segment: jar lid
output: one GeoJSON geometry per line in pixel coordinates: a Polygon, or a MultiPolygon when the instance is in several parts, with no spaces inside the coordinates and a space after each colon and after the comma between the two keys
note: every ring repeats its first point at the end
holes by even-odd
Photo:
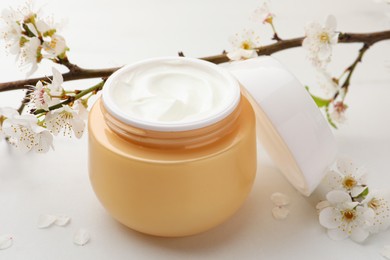
{"type": "Polygon", "coordinates": [[[319,184],[326,173],[326,169],[334,162],[336,155],[336,142],[329,126],[324,117],[302,84],[277,60],[268,56],[263,56],[258,58],[222,64],[222,66],[230,70],[243,87],[242,92],[250,101],[256,113],[257,121],[257,133],[260,141],[272,159],[294,187],[304,195],[309,196],[319,184]]]}

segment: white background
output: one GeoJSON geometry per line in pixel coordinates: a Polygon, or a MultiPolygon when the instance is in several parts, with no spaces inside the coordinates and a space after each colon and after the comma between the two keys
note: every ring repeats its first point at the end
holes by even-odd
{"type": "MultiPolygon", "coordinates": [[[[256,259],[381,259],[379,252],[384,245],[390,244],[390,231],[372,236],[362,246],[349,240],[338,242],[330,240],[319,223],[314,206],[318,200],[318,193],[309,198],[303,197],[290,186],[260,146],[257,178],[251,194],[240,210],[229,220],[211,231],[195,236],[183,238],[158,238],[140,234],[119,224],[110,217],[96,199],[89,183],[87,167],[87,135],[80,140],[59,137],[55,139],[55,150],[43,155],[31,154],[16,154],[4,141],[0,143],[0,234],[13,234],[14,246],[0,253],[0,259],[256,259]],[[272,204],[269,197],[276,190],[288,194],[292,200],[289,217],[283,221],[274,220],[271,214],[272,204]],[[70,215],[73,219],[69,226],[40,230],[35,227],[39,216],[46,213],[70,215]],[[80,226],[90,230],[92,239],[84,248],[72,244],[72,235],[80,226]]],[[[69,56],[72,61],[83,67],[98,68],[122,65],[150,57],[174,55],[180,50],[189,56],[198,57],[218,54],[224,49],[230,49],[228,38],[245,28],[253,28],[259,31],[263,44],[269,43],[270,30],[262,25],[251,23],[248,18],[260,2],[252,0],[244,1],[188,1],[172,0],[122,1],[118,0],[54,1],[36,1],[36,7],[42,7],[45,14],[52,15],[58,20],[64,19],[63,33],[71,50],[69,56]]],[[[349,105],[348,122],[334,133],[338,143],[340,154],[348,155],[369,169],[368,183],[374,188],[390,190],[390,41],[375,44],[364,56],[364,61],[355,72],[347,101],[349,105]]],[[[327,14],[332,13],[337,17],[339,31],[365,32],[389,29],[390,23],[385,14],[390,7],[367,0],[292,1],[280,0],[272,2],[276,26],[282,38],[302,36],[304,24],[312,20],[323,21],[327,14]]],[[[305,58],[305,52],[300,48],[275,54],[298,78],[302,83],[313,87],[317,84],[315,71],[305,58]]],[[[360,44],[336,46],[330,70],[338,76],[355,58],[360,44]]],[[[13,58],[0,51],[0,82],[24,78],[24,73],[19,71],[13,58]]],[[[23,92],[0,93],[0,106],[17,106],[23,92]]],[[[73,88],[84,88],[92,85],[95,80],[74,82],[66,86],[73,88]]],[[[23,1],[1,0],[0,9],[10,6],[16,7],[23,1]]],[[[45,63],[35,76],[50,74],[50,64],[45,63]]]]}

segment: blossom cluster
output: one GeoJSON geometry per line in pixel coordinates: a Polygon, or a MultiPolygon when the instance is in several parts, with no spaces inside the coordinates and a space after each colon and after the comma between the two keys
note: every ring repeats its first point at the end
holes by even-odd
{"type": "Polygon", "coordinates": [[[317,204],[317,208],[319,211],[319,221],[321,225],[325,227],[330,238],[337,240],[345,239],[349,237],[356,242],[362,242],[371,234],[386,230],[390,225],[390,206],[389,201],[384,194],[372,190],[367,186],[366,181],[364,168],[358,167],[349,159],[338,159],[335,169],[329,171],[324,183],[330,190],[326,195],[326,199],[317,204]]]}
{"type": "Polygon", "coordinates": [[[17,57],[19,63],[22,68],[29,68],[28,76],[34,73],[38,69],[38,65],[44,58],[56,61],[66,58],[66,53],[68,49],[64,38],[60,35],[57,32],[56,26],[52,20],[42,18],[35,12],[33,12],[31,4],[26,4],[26,5],[16,10],[12,9],[4,9],[1,14],[1,20],[3,24],[1,31],[1,35],[9,52],[17,57]]]}
{"type": "Polygon", "coordinates": [[[62,99],[68,99],[69,95],[62,87],[63,81],[62,74],[53,67],[53,79],[48,82],[39,81],[33,89],[30,98],[29,106],[34,114],[28,114],[20,115],[18,111],[9,107],[0,108],[0,137],[5,137],[8,141],[22,152],[33,151],[41,153],[46,152],[53,147],[53,135],[57,135],[60,133],[69,136],[75,135],[78,139],[82,136],[85,126],[85,121],[87,117],[86,100],[79,99],[72,103],[64,104],[62,99]],[[50,109],[57,105],[58,109],[50,109]]]}

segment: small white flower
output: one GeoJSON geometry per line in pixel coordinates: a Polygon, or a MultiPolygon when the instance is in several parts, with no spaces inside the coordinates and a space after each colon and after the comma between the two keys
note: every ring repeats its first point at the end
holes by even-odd
{"type": "Polygon", "coordinates": [[[275,16],[270,10],[268,3],[264,2],[261,6],[256,9],[252,15],[251,20],[253,20],[255,22],[269,23],[271,24],[273,19],[275,16]]]}
{"type": "Polygon", "coordinates": [[[81,105],[76,105],[76,110],[65,104],[62,108],[51,111],[47,114],[45,118],[46,126],[54,135],[58,135],[62,130],[65,135],[71,136],[72,131],[77,138],[81,138],[84,131],[85,125],[86,109],[81,105]]]}
{"type": "Polygon", "coordinates": [[[259,39],[255,34],[253,31],[246,30],[241,34],[237,34],[231,39],[231,43],[233,46],[233,50],[227,53],[227,57],[231,60],[236,61],[234,60],[239,60],[252,58],[258,56],[256,51],[255,49],[257,44],[258,46],[259,39]]]}
{"type": "Polygon", "coordinates": [[[332,121],[340,124],[345,122],[347,119],[345,114],[348,107],[345,103],[338,101],[340,102],[334,102],[330,107],[329,111],[329,115],[332,121]]]}
{"type": "Polygon", "coordinates": [[[38,37],[33,37],[28,40],[24,45],[22,49],[21,48],[20,63],[21,67],[30,67],[30,69],[28,73],[27,72],[27,76],[29,76],[35,72],[38,68],[37,64],[41,61],[42,57],[41,50],[41,42],[38,37]]]}
{"type": "Polygon", "coordinates": [[[320,224],[329,230],[326,231],[331,239],[338,240],[344,239],[349,237],[356,242],[363,242],[369,235],[369,228],[373,220],[375,214],[372,209],[360,206],[358,202],[352,202],[351,197],[345,191],[337,190],[334,190],[325,195],[331,206],[325,208],[321,210],[319,217],[320,224]]]}
{"type": "Polygon", "coordinates": [[[377,233],[381,231],[386,230],[390,225],[390,210],[389,201],[385,199],[383,195],[376,191],[370,191],[368,195],[362,202],[362,204],[369,208],[371,208],[375,213],[373,224],[370,228],[370,232],[373,233],[377,233]]]}
{"type": "Polygon", "coordinates": [[[40,81],[38,81],[32,94],[32,101],[36,109],[41,109],[48,110],[48,108],[50,105],[52,101],[51,97],[49,93],[49,89],[40,81]]]}
{"type": "Polygon", "coordinates": [[[333,170],[329,171],[326,177],[328,184],[331,189],[343,190],[351,194],[352,197],[355,197],[361,194],[366,188],[366,169],[362,167],[357,167],[355,163],[351,159],[345,158],[341,158],[337,160],[336,167],[337,171],[333,170]]]}
{"type": "Polygon", "coordinates": [[[336,28],[336,20],[334,16],[331,15],[326,18],[325,27],[316,22],[312,22],[305,27],[306,38],[303,41],[302,46],[308,50],[308,58],[310,59],[314,66],[320,67],[324,67],[330,62],[332,51],[332,45],[335,45],[338,41],[338,34],[339,33],[335,32],[336,28]]]}
{"type": "Polygon", "coordinates": [[[47,57],[49,58],[53,58],[58,56],[66,52],[67,48],[65,40],[62,36],[56,34],[52,36],[50,41],[48,43],[47,41],[43,43],[43,47],[46,52],[48,53],[47,57]]]}
{"type": "Polygon", "coordinates": [[[26,152],[32,150],[41,153],[47,152],[52,146],[53,136],[44,128],[38,125],[38,120],[34,115],[29,114],[27,115],[15,115],[11,117],[6,119],[3,123],[3,131],[6,136],[10,138],[10,142],[17,148],[22,152],[26,152]]]}

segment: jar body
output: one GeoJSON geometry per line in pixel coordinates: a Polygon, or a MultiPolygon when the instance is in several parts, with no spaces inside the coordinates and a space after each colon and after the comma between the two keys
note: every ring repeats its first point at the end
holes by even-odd
{"type": "Polygon", "coordinates": [[[121,223],[135,230],[152,235],[172,237],[191,235],[205,231],[221,223],[233,214],[243,203],[250,191],[256,174],[256,147],[255,116],[251,106],[245,97],[241,97],[240,106],[241,111],[235,123],[236,125],[232,131],[216,141],[201,147],[187,149],[183,148],[168,149],[142,146],[124,139],[111,130],[106,123],[100,105],[100,100],[95,103],[89,115],[89,171],[91,183],[98,198],[109,213],[121,223]]]}

